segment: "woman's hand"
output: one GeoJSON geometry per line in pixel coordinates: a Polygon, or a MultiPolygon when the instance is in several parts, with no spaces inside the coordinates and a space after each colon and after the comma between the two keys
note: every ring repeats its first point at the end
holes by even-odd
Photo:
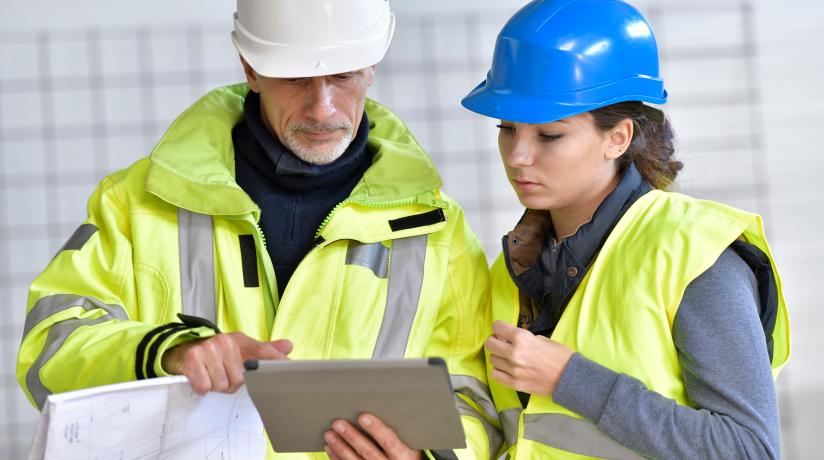
{"type": "Polygon", "coordinates": [[[374,415],[364,413],[357,418],[362,430],[369,435],[363,433],[346,420],[337,420],[332,423],[332,429],[323,435],[326,442],[325,450],[331,459],[355,460],[359,459],[374,460],[418,460],[422,458],[422,452],[411,449],[402,442],[394,431],[374,415]]]}
{"type": "Polygon", "coordinates": [[[494,367],[490,377],[518,391],[549,397],[553,394],[562,374],[573,354],[572,350],[560,343],[541,336],[537,336],[526,330],[499,320],[493,323],[493,334],[485,342],[485,348],[490,352],[490,364],[494,367]]]}

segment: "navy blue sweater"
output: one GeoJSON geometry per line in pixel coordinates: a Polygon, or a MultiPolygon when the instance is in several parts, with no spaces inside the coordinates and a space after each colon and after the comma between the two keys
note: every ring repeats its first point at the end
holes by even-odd
{"type": "Polygon", "coordinates": [[[369,121],[364,113],[356,135],[345,153],[329,165],[315,165],[304,162],[292,153],[263,123],[260,107],[260,96],[251,91],[246,98],[244,106],[244,119],[234,127],[232,134],[235,149],[236,181],[261,209],[260,227],[266,240],[267,250],[273,263],[279,292],[282,296],[289,280],[300,262],[311,249],[315,234],[323,220],[335,206],[346,198],[371,164],[372,155],[367,148],[369,121]]]}

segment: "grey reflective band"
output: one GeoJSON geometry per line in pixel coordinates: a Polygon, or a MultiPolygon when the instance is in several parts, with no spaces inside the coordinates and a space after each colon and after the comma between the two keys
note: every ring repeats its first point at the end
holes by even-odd
{"type": "Polygon", "coordinates": [[[52,393],[44,385],[40,379],[40,371],[45,364],[60,348],[68,336],[76,329],[81,326],[95,324],[110,320],[128,320],[125,309],[119,305],[109,305],[95,298],[66,294],[59,294],[41,298],[27,313],[24,329],[23,338],[27,336],[35,326],[51,316],[71,308],[78,307],[88,311],[99,309],[107,313],[99,318],[89,319],[73,318],[58,322],[51,325],[43,348],[26,374],[26,386],[39,408],[42,408],[47,396],[52,393]]]}
{"type": "Polygon", "coordinates": [[[490,391],[488,386],[476,378],[465,375],[450,375],[450,379],[453,390],[466,396],[483,409],[490,418],[497,420],[498,416],[495,406],[490,395],[490,391]]]}
{"type": "Polygon", "coordinates": [[[55,257],[65,250],[80,250],[91,237],[91,236],[99,230],[94,224],[81,224],[75,231],[55,255],[55,257]]]}
{"type": "Polygon", "coordinates": [[[384,279],[388,276],[389,257],[390,249],[378,242],[366,244],[351,240],[348,245],[345,263],[348,265],[358,265],[371,270],[376,277],[384,279]]]}
{"type": "Polygon", "coordinates": [[[432,450],[431,452],[437,460],[459,460],[458,456],[451,450],[432,450]]]}
{"type": "MultiPolygon", "coordinates": [[[[490,395],[489,387],[475,377],[464,375],[450,375],[450,381],[454,391],[467,397],[483,409],[490,418],[497,420],[498,416],[490,395]]],[[[502,440],[499,430],[474,408],[464,400],[456,395],[456,404],[460,414],[474,417],[480,420],[484,427],[489,445],[490,451],[490,455],[494,455],[500,448],[502,440]]],[[[450,451],[436,451],[439,457],[446,458],[458,458],[456,457],[449,457],[447,453],[455,454],[450,451]]]]}
{"type": "Polygon", "coordinates": [[[87,311],[98,309],[104,310],[109,315],[116,319],[123,320],[128,319],[125,309],[119,305],[112,305],[106,304],[95,298],[68,294],[57,294],[39,299],[26,315],[26,319],[24,327],[23,338],[38,324],[47,318],[62,311],[75,307],[80,307],[87,311]]]}
{"type": "Polygon", "coordinates": [[[391,252],[386,305],[383,319],[372,358],[400,358],[404,356],[408,340],[417,310],[423,281],[425,257],[427,242],[427,234],[393,240],[391,252]]]}
{"type": "Polygon", "coordinates": [[[524,409],[519,408],[515,408],[507,409],[499,413],[499,419],[501,423],[507,445],[512,446],[516,444],[518,437],[518,432],[520,415],[524,409]]]}
{"type": "Polygon", "coordinates": [[[216,315],[215,271],[213,253],[213,225],[211,216],[197,213],[179,207],[178,215],[179,235],[179,252],[181,283],[181,309],[184,314],[204,318],[217,325],[216,315]]]}
{"type": "Polygon", "coordinates": [[[592,423],[586,420],[555,413],[546,413],[542,414],[524,414],[524,438],[557,448],[566,451],[583,455],[618,460],[642,460],[644,457],[615,441],[603,433],[592,423]]]}
{"type": "Polygon", "coordinates": [[[38,408],[42,409],[47,397],[52,392],[45,387],[40,378],[40,371],[45,364],[61,347],[70,334],[80,327],[92,325],[111,320],[118,319],[108,314],[98,318],[70,319],[53,324],[49,330],[43,349],[26,374],[26,385],[38,408]]]}
{"type": "Polygon", "coordinates": [[[494,456],[498,451],[501,448],[503,440],[499,430],[488,420],[481,414],[480,414],[469,404],[458,396],[456,394],[456,404],[459,414],[473,417],[479,420],[482,424],[487,437],[489,448],[490,456],[494,456]]]}

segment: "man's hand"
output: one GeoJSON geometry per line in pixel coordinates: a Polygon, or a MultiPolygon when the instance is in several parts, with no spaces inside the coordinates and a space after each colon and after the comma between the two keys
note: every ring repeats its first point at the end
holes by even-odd
{"type": "Polygon", "coordinates": [[[184,343],[167,350],[162,357],[162,368],[171,374],[186,375],[195,393],[203,395],[210,391],[229,393],[237,391],[244,382],[244,362],[251,359],[272,360],[286,359],[293,346],[289,340],[279,340],[268,342],[261,342],[253,339],[242,333],[236,332],[216,335],[207,339],[184,343]]]}
{"type": "Polygon", "coordinates": [[[372,414],[364,413],[358,417],[359,426],[370,436],[365,435],[347,420],[337,420],[332,423],[332,430],[325,432],[324,437],[326,443],[325,450],[332,460],[353,460],[357,459],[376,460],[418,460],[423,458],[421,451],[412,450],[401,441],[393,430],[372,414]]]}
{"type": "Polygon", "coordinates": [[[493,326],[493,333],[485,342],[485,347],[490,353],[490,363],[493,367],[491,377],[515,390],[537,395],[549,396],[553,394],[567,364],[574,353],[571,349],[562,344],[501,321],[494,321],[493,326]]]}

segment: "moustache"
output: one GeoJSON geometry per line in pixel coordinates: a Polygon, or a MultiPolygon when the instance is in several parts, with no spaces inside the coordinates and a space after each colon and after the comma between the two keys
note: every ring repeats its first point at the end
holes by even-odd
{"type": "Polygon", "coordinates": [[[288,130],[292,133],[330,133],[339,130],[344,130],[349,131],[352,129],[351,124],[343,122],[337,123],[308,122],[306,123],[302,123],[291,125],[288,130]]]}

